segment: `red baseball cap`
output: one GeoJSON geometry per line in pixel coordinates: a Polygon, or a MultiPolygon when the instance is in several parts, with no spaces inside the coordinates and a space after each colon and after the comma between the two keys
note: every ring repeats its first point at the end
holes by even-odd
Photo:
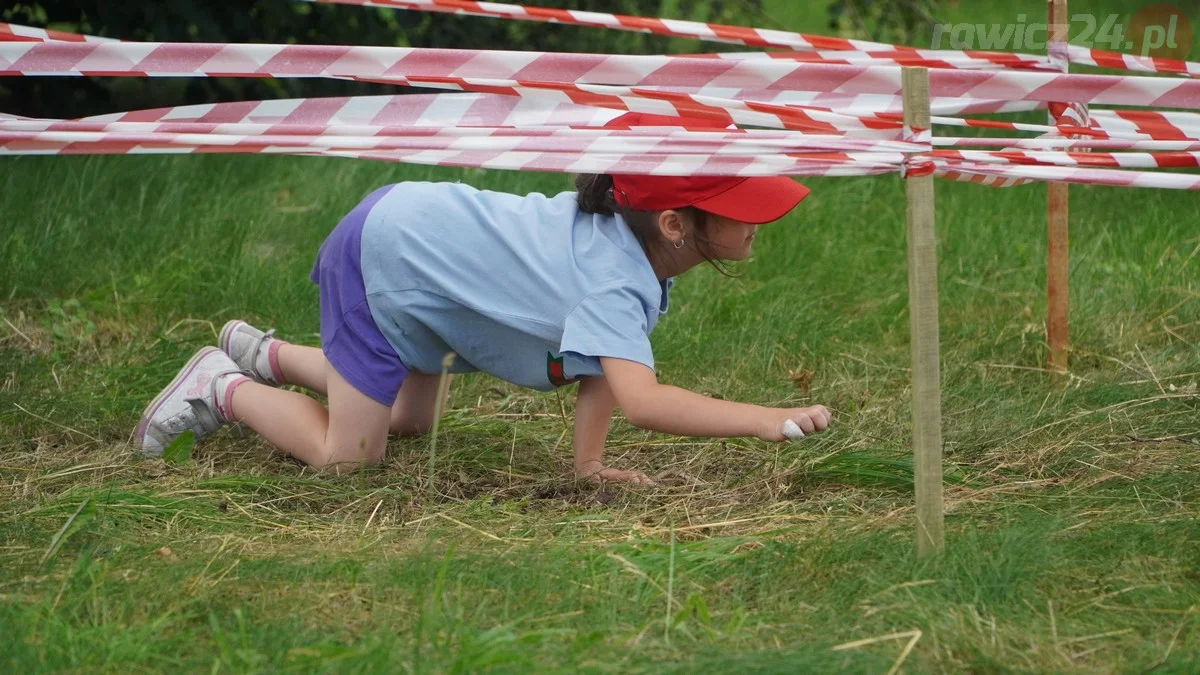
{"type": "MultiPolygon", "coordinates": [[[[736,221],[749,224],[765,224],[782,218],[811,192],[808,188],[786,176],[756,177],[716,176],[671,176],[614,174],[614,197],[620,205],[636,210],[657,211],[691,206],[736,221]]],[[[609,121],[603,128],[626,129],[638,126],[674,126],[697,130],[723,130],[728,128],[718,121],[629,112],[609,121]]]]}

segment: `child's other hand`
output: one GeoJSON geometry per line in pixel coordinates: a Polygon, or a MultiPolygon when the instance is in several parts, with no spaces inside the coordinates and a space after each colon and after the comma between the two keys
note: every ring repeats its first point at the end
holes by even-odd
{"type": "Polygon", "coordinates": [[[789,440],[784,433],[784,424],[789,420],[796,424],[805,435],[825,430],[831,421],[831,415],[825,406],[818,405],[804,408],[782,409],[765,409],[762,424],[758,436],[762,440],[777,442],[789,440]]]}
{"type": "Polygon", "coordinates": [[[576,468],[576,476],[580,479],[587,480],[591,482],[603,482],[607,481],[628,483],[638,485],[656,486],[658,484],[642,472],[631,470],[623,470],[606,467],[597,462],[588,462],[584,466],[576,468]]]}

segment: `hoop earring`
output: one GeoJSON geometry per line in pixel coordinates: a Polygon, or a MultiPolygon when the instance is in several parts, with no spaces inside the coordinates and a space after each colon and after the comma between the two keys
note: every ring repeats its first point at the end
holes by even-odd
{"type": "Polygon", "coordinates": [[[683,248],[684,244],[684,239],[683,241],[682,239],[677,242],[675,242],[674,247],[675,249],[679,249],[683,248]]]}

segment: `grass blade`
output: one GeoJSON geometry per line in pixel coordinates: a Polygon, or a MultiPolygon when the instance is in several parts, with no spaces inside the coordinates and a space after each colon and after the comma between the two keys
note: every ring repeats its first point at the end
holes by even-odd
{"type": "Polygon", "coordinates": [[[52,539],[49,546],[39,562],[39,566],[44,566],[58,551],[65,542],[87,522],[94,516],[94,509],[89,508],[91,504],[91,497],[84,499],[52,539]]]}

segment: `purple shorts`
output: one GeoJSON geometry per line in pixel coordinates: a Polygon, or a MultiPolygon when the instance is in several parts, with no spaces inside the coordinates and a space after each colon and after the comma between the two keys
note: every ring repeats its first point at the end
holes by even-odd
{"type": "Polygon", "coordinates": [[[377,327],[368,307],[361,267],[361,237],[366,217],[375,204],[391,189],[391,185],[376,189],[343,218],[321,245],[311,276],[312,282],[319,284],[320,306],[320,330],[322,351],[335,370],[359,391],[382,404],[391,406],[409,370],[377,327]]]}

